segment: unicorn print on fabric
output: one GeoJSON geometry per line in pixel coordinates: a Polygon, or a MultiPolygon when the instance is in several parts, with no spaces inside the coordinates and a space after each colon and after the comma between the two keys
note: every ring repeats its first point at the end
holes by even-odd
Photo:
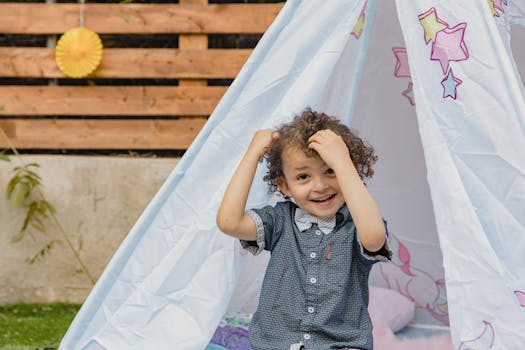
{"type": "Polygon", "coordinates": [[[446,325],[449,325],[448,308],[446,300],[445,286],[444,281],[440,279],[436,280],[426,272],[413,266],[411,262],[411,256],[409,250],[394,235],[390,233],[389,238],[389,245],[393,253],[391,263],[380,263],[379,266],[381,274],[389,288],[397,291],[414,301],[418,306],[426,309],[433,318],[446,325]],[[417,292],[422,290],[426,290],[425,295],[417,292]]]}
{"type": "Polygon", "coordinates": [[[514,293],[521,307],[525,307],[525,293],[524,291],[516,290],[514,293]]]}
{"type": "Polygon", "coordinates": [[[451,28],[445,21],[438,17],[437,10],[433,7],[418,16],[420,23],[424,30],[424,39],[426,44],[432,42],[432,48],[430,58],[433,61],[439,61],[444,75],[445,75],[441,82],[443,89],[443,98],[449,97],[455,100],[457,97],[457,88],[463,81],[455,76],[449,62],[457,62],[469,59],[469,53],[464,38],[467,22],[462,22],[451,28]]]}
{"type": "Polygon", "coordinates": [[[219,345],[231,350],[250,350],[251,348],[248,337],[248,329],[251,318],[249,315],[237,315],[235,316],[229,316],[224,318],[219,325],[212,338],[210,343],[217,345],[219,345]]]}
{"type": "Polygon", "coordinates": [[[481,332],[477,336],[470,340],[462,341],[458,349],[459,350],[487,350],[491,349],[494,343],[495,333],[494,329],[491,323],[482,320],[483,324],[481,332]]]}

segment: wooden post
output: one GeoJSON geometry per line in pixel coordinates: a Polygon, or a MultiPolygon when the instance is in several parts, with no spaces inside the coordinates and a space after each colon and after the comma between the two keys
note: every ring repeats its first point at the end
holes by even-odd
{"type": "MultiPolygon", "coordinates": [[[[206,34],[180,34],[179,37],[179,50],[207,50],[208,46],[208,38],[206,34]]],[[[181,79],[179,82],[179,86],[206,86],[208,81],[204,80],[194,80],[181,79]]],[[[190,4],[208,4],[208,0],[180,0],[179,4],[183,5],[190,4]]]]}
{"type": "MultiPolygon", "coordinates": [[[[179,34],[179,50],[207,50],[208,46],[208,38],[207,34],[179,34]]],[[[207,80],[197,79],[190,80],[186,79],[179,79],[179,86],[207,86],[207,80]]],[[[208,4],[208,0],[179,0],[179,4],[185,5],[186,4],[208,4]]],[[[196,119],[200,119],[203,121],[207,120],[207,116],[197,116],[196,119]]]]}

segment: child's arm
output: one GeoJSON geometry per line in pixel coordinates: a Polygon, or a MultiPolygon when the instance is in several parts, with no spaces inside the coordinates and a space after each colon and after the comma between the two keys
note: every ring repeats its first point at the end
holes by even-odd
{"type": "Polygon", "coordinates": [[[225,192],[216,220],[219,229],[225,233],[244,240],[256,240],[256,225],[249,215],[245,213],[245,208],[248,196],[259,160],[263,157],[272,140],[272,130],[268,129],[264,129],[256,132],[243,158],[237,168],[225,192]]]}
{"type": "Polygon", "coordinates": [[[309,148],[313,149],[320,155],[323,160],[335,173],[341,189],[343,196],[354,221],[361,242],[364,248],[371,252],[375,252],[381,249],[385,243],[386,237],[385,227],[378,207],[360,178],[356,169],[351,159],[348,148],[340,136],[329,130],[322,130],[313,135],[309,140],[309,148]]]}

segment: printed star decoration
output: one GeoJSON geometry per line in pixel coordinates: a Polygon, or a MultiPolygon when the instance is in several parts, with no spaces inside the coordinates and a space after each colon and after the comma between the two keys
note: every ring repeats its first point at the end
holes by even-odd
{"type": "Polygon", "coordinates": [[[358,19],[352,30],[351,34],[355,36],[358,40],[359,39],[363,31],[365,18],[365,12],[367,5],[367,1],[365,1],[365,2],[362,9],[358,19]]]}
{"type": "MultiPolygon", "coordinates": [[[[405,47],[392,47],[392,50],[395,56],[396,60],[394,71],[394,77],[406,77],[410,78],[411,77],[409,68],[407,52],[405,47]]],[[[408,87],[400,94],[406,97],[409,103],[413,106],[415,105],[412,88],[412,81],[408,81],[408,87]]]]}
{"type": "Polygon", "coordinates": [[[503,4],[506,5],[507,5],[507,1],[505,0],[487,0],[493,16],[495,17],[499,17],[500,15],[498,11],[497,10],[504,12],[503,4]]]}
{"type": "Polygon", "coordinates": [[[499,17],[499,13],[496,10],[494,4],[492,0],[487,0],[487,1],[489,5],[490,10],[493,17],[499,17]]]}
{"type": "Polygon", "coordinates": [[[402,95],[406,97],[411,105],[413,106],[415,105],[413,93],[413,86],[412,82],[409,82],[407,88],[407,89],[402,92],[402,95]]]}
{"type": "Polygon", "coordinates": [[[457,86],[461,84],[463,82],[458,78],[456,78],[453,74],[453,72],[451,68],[448,72],[447,76],[441,81],[441,85],[442,85],[444,89],[443,94],[443,98],[450,97],[454,99],[456,99],[457,95],[457,86]]]}
{"type": "MultiPolygon", "coordinates": [[[[469,59],[469,52],[464,39],[467,23],[461,22],[452,28],[444,21],[438,17],[436,9],[433,7],[417,16],[424,31],[424,37],[427,45],[432,40],[432,47],[430,56],[430,60],[439,61],[442,70],[445,75],[441,82],[443,89],[443,98],[449,97],[455,100],[457,96],[457,88],[462,82],[462,80],[454,76],[450,63],[469,59]]],[[[489,0],[489,4],[494,11],[494,7],[501,8],[503,3],[507,0],[489,0]]],[[[403,93],[408,99],[411,92],[411,85],[403,93]]]]}
{"type": "Polygon", "coordinates": [[[364,25],[364,14],[363,13],[358,19],[351,33],[353,35],[358,39],[359,39],[363,31],[364,25]]]}
{"type": "Polygon", "coordinates": [[[504,12],[504,9],[502,4],[502,0],[492,0],[494,7],[495,8],[503,12],[504,12]]]}
{"type": "Polygon", "coordinates": [[[409,69],[407,53],[406,52],[406,48],[402,47],[393,47],[392,50],[396,58],[396,63],[394,71],[394,76],[399,77],[410,77],[410,73],[409,69]]]}
{"type": "Polygon", "coordinates": [[[420,23],[424,29],[425,35],[424,33],[425,42],[427,45],[430,41],[435,42],[436,34],[443,29],[448,28],[448,24],[439,18],[437,16],[436,8],[432,8],[426,12],[421,14],[418,16],[420,23]]]}
{"type": "Polygon", "coordinates": [[[462,22],[452,28],[446,28],[436,34],[436,40],[432,46],[431,60],[437,60],[440,62],[443,72],[446,73],[448,69],[450,61],[460,61],[468,59],[469,55],[464,39],[464,35],[466,27],[466,22],[462,22]]]}

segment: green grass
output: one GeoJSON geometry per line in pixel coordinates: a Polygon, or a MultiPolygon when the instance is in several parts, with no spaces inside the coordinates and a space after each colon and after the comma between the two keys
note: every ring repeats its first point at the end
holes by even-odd
{"type": "Polygon", "coordinates": [[[81,305],[76,304],[56,303],[51,304],[18,304],[0,305],[0,350],[34,350],[38,348],[57,348],[59,343],[81,305]]]}

